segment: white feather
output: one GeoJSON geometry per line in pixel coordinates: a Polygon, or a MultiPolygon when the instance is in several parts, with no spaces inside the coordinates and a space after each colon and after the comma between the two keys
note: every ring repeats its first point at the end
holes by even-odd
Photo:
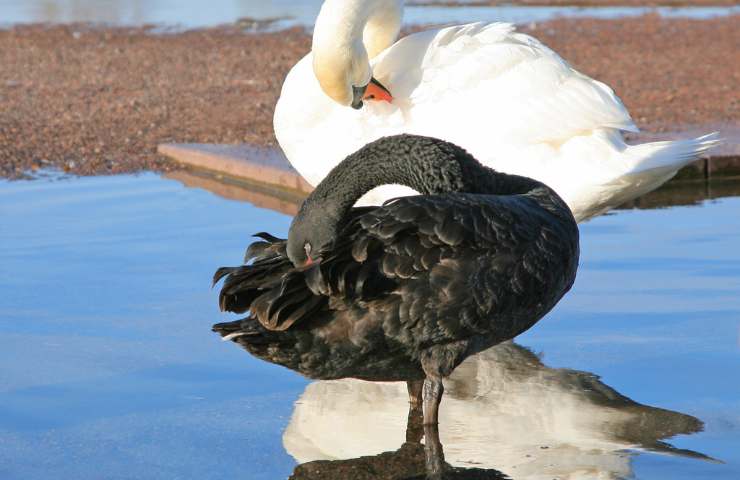
{"type": "Polygon", "coordinates": [[[246,333],[242,332],[236,332],[223,336],[221,340],[223,341],[227,341],[232,340],[241,336],[247,335],[246,333]]]}

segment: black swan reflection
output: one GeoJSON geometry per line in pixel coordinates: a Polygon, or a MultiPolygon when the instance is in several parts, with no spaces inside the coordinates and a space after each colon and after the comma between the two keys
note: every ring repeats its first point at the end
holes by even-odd
{"type": "Polygon", "coordinates": [[[261,358],[318,379],[355,378],[371,380],[407,380],[411,403],[421,402],[423,381],[424,423],[436,423],[443,389],[442,378],[448,376],[465,358],[524,332],[546,314],[572,286],[576,274],[579,250],[577,225],[568,207],[552,189],[532,179],[499,173],[483,166],[461,148],[437,139],[401,134],[368,144],[335,167],[304,203],[291,225],[287,242],[267,235],[249,247],[246,257],[255,259],[252,264],[217,271],[214,281],[226,277],[219,300],[223,310],[251,313],[247,319],[215,325],[214,330],[261,358]],[[356,201],[369,190],[384,184],[403,184],[423,194],[396,199],[379,207],[352,208],[356,201]]]}
{"type": "MultiPolygon", "coordinates": [[[[549,479],[582,480],[631,478],[631,449],[710,460],[704,454],[675,448],[664,441],[670,437],[702,431],[704,425],[699,419],[685,414],[637,403],[605,384],[594,374],[569,369],[549,368],[528,349],[510,342],[505,342],[468,359],[446,380],[445,406],[440,412],[439,433],[447,464],[502,472],[517,480],[549,479]]],[[[406,438],[405,421],[408,408],[405,389],[402,384],[368,382],[347,379],[311,383],[299,398],[283,438],[284,448],[301,464],[323,460],[355,459],[397,450],[406,438]]]]}

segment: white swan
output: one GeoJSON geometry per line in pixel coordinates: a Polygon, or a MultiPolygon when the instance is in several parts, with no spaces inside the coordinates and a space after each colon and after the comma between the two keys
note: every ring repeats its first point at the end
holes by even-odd
{"type": "MultiPolygon", "coordinates": [[[[273,117],[276,136],[289,161],[308,182],[315,186],[344,157],[381,136],[406,132],[441,138],[460,145],[485,164],[503,172],[526,175],[547,183],[563,197],[579,221],[650,191],[671,178],[678,169],[692,161],[717,142],[715,134],[690,140],[629,145],[623,141],[621,131],[638,131],[621,101],[609,87],[576,71],[557,54],[531,36],[515,32],[514,25],[477,23],[420,32],[395,41],[400,30],[403,0],[326,0],[315,23],[312,52],[297,63],[287,76],[273,117]],[[393,101],[366,101],[360,110],[349,106],[360,106],[363,94],[385,95],[370,82],[372,77],[390,90],[393,101]]],[[[405,187],[385,186],[367,194],[363,201],[371,204],[412,192],[405,187]]]]}

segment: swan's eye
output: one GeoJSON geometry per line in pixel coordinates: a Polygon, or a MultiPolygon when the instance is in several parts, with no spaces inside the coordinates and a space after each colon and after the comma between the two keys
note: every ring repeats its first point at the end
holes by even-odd
{"type": "Polygon", "coordinates": [[[306,242],[304,245],[304,249],[307,257],[310,258],[312,249],[310,243],[306,242]]]}

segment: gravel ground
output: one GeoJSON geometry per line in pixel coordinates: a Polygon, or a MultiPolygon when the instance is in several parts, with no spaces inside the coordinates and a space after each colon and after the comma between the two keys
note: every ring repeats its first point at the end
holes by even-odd
{"type": "MultiPolygon", "coordinates": [[[[144,169],[165,170],[172,166],[155,152],[161,142],[194,142],[275,144],[271,122],[273,108],[286,72],[309,49],[310,39],[300,27],[273,33],[247,34],[232,26],[162,35],[146,29],[35,25],[0,31],[0,176],[15,178],[32,168],[57,167],[78,174],[117,173],[144,169]]],[[[737,125],[740,113],[740,16],[708,20],[663,19],[655,14],[636,18],[615,20],[561,19],[522,28],[545,42],[580,70],[613,86],[643,129],[656,132],[698,125],[737,125]]]]}

